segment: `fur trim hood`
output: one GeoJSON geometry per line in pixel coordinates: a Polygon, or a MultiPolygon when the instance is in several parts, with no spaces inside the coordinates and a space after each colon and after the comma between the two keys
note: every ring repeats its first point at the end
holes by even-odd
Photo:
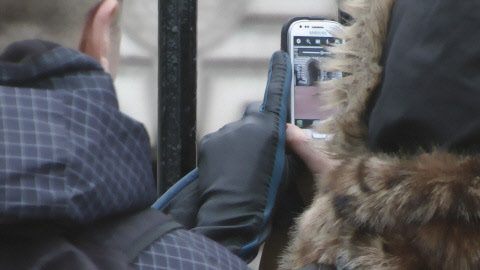
{"type": "Polygon", "coordinates": [[[374,153],[367,148],[368,129],[365,115],[368,103],[382,79],[382,68],[381,63],[383,45],[386,38],[390,12],[395,0],[343,0],[340,4],[343,10],[352,15],[356,21],[342,33],[347,42],[334,50],[337,58],[325,64],[325,68],[350,73],[343,79],[326,83],[322,86],[332,90],[329,95],[329,104],[338,106],[339,111],[324,127],[326,131],[336,135],[323,150],[332,158],[342,162],[335,170],[317,180],[317,193],[311,206],[299,218],[288,250],[283,257],[283,269],[296,269],[312,263],[335,265],[341,257],[346,269],[480,269],[480,156],[455,154],[441,149],[415,154],[390,154],[374,153]]]}

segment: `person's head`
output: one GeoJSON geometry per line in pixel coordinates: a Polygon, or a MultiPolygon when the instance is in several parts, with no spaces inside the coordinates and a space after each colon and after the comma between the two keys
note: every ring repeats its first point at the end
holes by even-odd
{"type": "Polygon", "coordinates": [[[0,52],[13,42],[28,39],[41,39],[51,41],[67,47],[79,50],[91,56],[100,62],[106,69],[115,75],[118,61],[120,37],[119,18],[121,0],[0,0],[0,52]]]}

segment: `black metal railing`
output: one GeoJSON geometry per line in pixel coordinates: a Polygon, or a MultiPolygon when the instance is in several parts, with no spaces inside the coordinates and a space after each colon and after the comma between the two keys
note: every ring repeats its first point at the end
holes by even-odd
{"type": "Polygon", "coordinates": [[[158,125],[159,131],[157,155],[157,194],[162,194],[177,181],[196,166],[196,96],[197,76],[196,49],[197,39],[196,34],[197,26],[197,0],[159,0],[159,76],[158,125]]]}

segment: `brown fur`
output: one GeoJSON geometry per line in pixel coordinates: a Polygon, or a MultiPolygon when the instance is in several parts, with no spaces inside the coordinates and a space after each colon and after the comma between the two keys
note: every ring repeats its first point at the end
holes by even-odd
{"type": "Polygon", "coordinates": [[[333,171],[317,181],[317,193],[311,206],[298,220],[290,245],[282,260],[282,269],[296,269],[311,263],[335,264],[337,258],[342,257],[352,269],[480,269],[480,156],[463,156],[438,150],[432,152],[406,156],[402,155],[394,156],[369,153],[366,147],[366,124],[363,118],[367,102],[380,81],[382,69],[379,64],[393,0],[345,0],[341,6],[355,17],[355,23],[343,33],[348,42],[334,51],[338,57],[325,65],[328,69],[345,71],[352,74],[341,80],[330,82],[321,86],[332,89],[330,103],[339,105],[339,111],[326,126],[327,131],[334,133],[335,137],[324,150],[343,163],[333,171]]]}

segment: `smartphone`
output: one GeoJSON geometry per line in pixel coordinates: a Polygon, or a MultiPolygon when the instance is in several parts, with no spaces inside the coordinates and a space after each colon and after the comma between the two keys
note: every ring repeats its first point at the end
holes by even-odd
{"type": "Polygon", "coordinates": [[[342,72],[328,72],[320,69],[320,65],[326,58],[331,57],[331,53],[325,49],[333,45],[342,43],[344,41],[334,35],[344,27],[339,23],[335,21],[318,18],[294,18],[285,24],[282,30],[282,49],[290,55],[293,69],[292,76],[290,111],[289,118],[290,122],[305,130],[306,133],[317,139],[327,138],[328,135],[315,132],[315,126],[320,124],[331,115],[335,111],[332,109],[322,109],[322,103],[319,97],[319,90],[318,83],[327,80],[333,80],[342,78],[342,72]]]}

